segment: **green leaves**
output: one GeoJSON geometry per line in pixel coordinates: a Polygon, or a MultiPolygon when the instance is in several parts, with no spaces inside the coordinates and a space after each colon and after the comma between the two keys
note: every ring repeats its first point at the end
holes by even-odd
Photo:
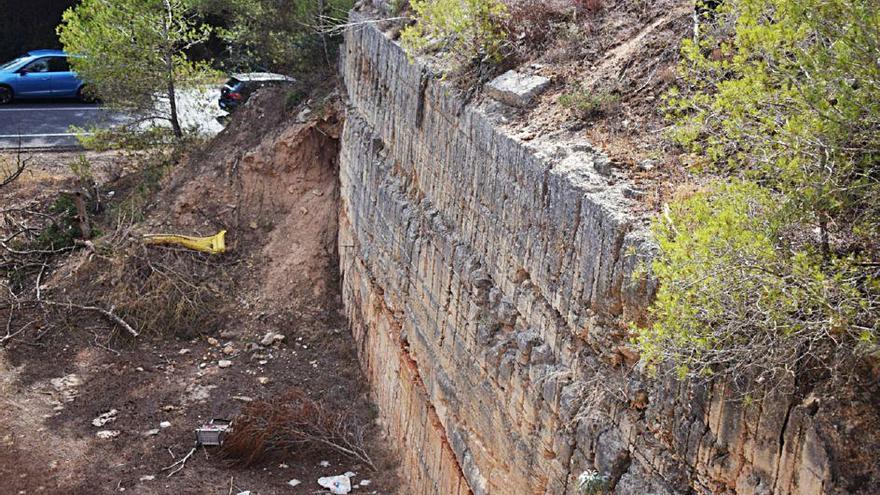
{"type": "Polygon", "coordinates": [[[261,70],[307,74],[315,72],[316,67],[332,65],[332,57],[339,44],[338,40],[339,26],[347,22],[348,12],[354,4],[354,0],[189,0],[202,12],[226,25],[218,30],[218,34],[228,45],[224,64],[231,69],[246,72],[261,70]]]}
{"type": "Polygon", "coordinates": [[[741,385],[748,392],[781,384],[783,379],[811,369],[846,377],[858,356],[876,352],[880,328],[880,263],[880,77],[880,5],[871,0],[726,0],[710,24],[699,27],[700,38],[683,42],[680,70],[682,85],[666,95],[668,117],[674,124],[671,136],[692,153],[702,156],[704,166],[694,171],[732,179],[717,179],[706,191],[673,202],[653,227],[661,252],[651,268],[661,284],[653,309],[654,325],[635,331],[647,361],[654,365],[671,362],[680,377],[722,376],[741,385]]]}
{"type": "Polygon", "coordinates": [[[72,54],[71,65],[99,96],[110,105],[147,117],[151,116],[171,121],[174,131],[180,131],[174,106],[162,111],[156,103],[159,98],[172,99],[177,86],[197,84],[214,75],[207,62],[193,62],[187,56],[187,50],[207,39],[212,31],[209,26],[200,23],[184,0],[83,0],[79,5],[66,11],[58,31],[65,49],[72,54]]]}
{"type": "Polygon", "coordinates": [[[634,329],[644,360],[652,366],[671,362],[678,378],[702,379],[721,376],[740,385],[744,392],[753,393],[759,388],[777,386],[784,378],[809,367],[847,371],[848,360],[876,343],[880,332],[876,315],[880,307],[874,279],[861,268],[857,256],[840,257],[827,264],[818,250],[808,247],[796,248],[784,241],[790,234],[791,203],[784,197],[748,181],[716,182],[702,192],[673,202],[652,225],[660,250],[650,269],[661,282],[652,311],[654,322],[649,328],[634,329]]]}
{"type": "Polygon", "coordinates": [[[410,3],[415,13],[417,23],[404,29],[401,35],[402,44],[411,55],[433,48],[442,50],[442,60],[447,66],[447,70],[458,70],[481,62],[498,62],[502,57],[502,47],[507,38],[500,21],[507,13],[506,5],[499,0],[412,0],[410,3]]]}
{"type": "Polygon", "coordinates": [[[689,149],[706,155],[716,171],[758,181],[797,200],[806,220],[836,236],[859,235],[864,243],[880,233],[880,165],[880,13],[880,7],[873,0],[730,0],[721,7],[714,25],[703,26],[701,39],[684,42],[680,71],[684,83],[681,91],[668,94],[668,112],[676,127],[671,136],[689,149]]]}

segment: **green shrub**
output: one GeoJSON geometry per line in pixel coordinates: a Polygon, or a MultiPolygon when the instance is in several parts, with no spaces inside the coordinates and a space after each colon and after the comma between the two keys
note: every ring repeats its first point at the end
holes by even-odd
{"type": "Polygon", "coordinates": [[[339,46],[339,26],[347,21],[348,12],[353,6],[355,0],[189,0],[198,10],[224,26],[218,29],[219,36],[228,44],[223,63],[227,69],[244,71],[267,70],[304,76],[333,69],[333,59],[339,46]]]}
{"type": "Polygon", "coordinates": [[[392,16],[397,16],[402,14],[409,6],[409,0],[391,0],[389,4],[389,11],[392,16]]]}
{"type": "Polygon", "coordinates": [[[618,95],[607,91],[593,91],[588,88],[581,85],[575,90],[560,97],[559,102],[563,107],[571,109],[577,112],[578,116],[583,119],[595,118],[601,116],[613,113],[620,103],[620,99],[618,95]]]}
{"type": "Polygon", "coordinates": [[[290,111],[292,110],[302,103],[308,96],[307,92],[300,88],[296,88],[288,91],[285,102],[285,110],[290,111]]]}
{"type": "Polygon", "coordinates": [[[415,14],[416,23],[404,29],[401,35],[401,42],[411,56],[430,48],[441,50],[442,59],[448,69],[453,71],[484,63],[498,62],[503,58],[502,47],[507,38],[500,21],[507,14],[507,7],[499,0],[412,0],[410,4],[415,14]]]}
{"type": "Polygon", "coordinates": [[[880,27],[880,7],[875,0],[726,0],[709,23],[700,27],[697,40],[686,40],[682,48],[683,59],[680,66],[681,88],[668,94],[668,109],[674,125],[673,137],[692,151],[707,156],[712,171],[758,180],[788,196],[802,214],[803,220],[821,230],[825,252],[833,250],[835,239],[855,236],[858,242],[871,242],[880,236],[880,63],[880,27]]]}
{"type": "Polygon", "coordinates": [[[750,182],[715,183],[707,190],[672,203],[652,225],[660,250],[650,268],[661,283],[653,309],[654,325],[636,330],[643,357],[650,365],[673,362],[680,378],[707,378],[719,376],[739,384],[746,393],[782,383],[783,378],[808,369],[846,371],[853,357],[877,345],[879,334],[877,317],[880,280],[867,274],[853,257],[841,257],[828,264],[817,250],[788,243],[792,202],[750,182]]]}
{"type": "Polygon", "coordinates": [[[681,85],[666,96],[673,137],[703,164],[696,172],[730,177],[689,198],[674,201],[653,226],[660,252],[651,267],[660,284],[650,328],[637,329],[637,340],[648,364],[674,363],[680,377],[724,377],[748,391],[781,385],[784,378],[819,370],[827,376],[850,376],[861,354],[876,353],[880,328],[880,271],[877,256],[880,251],[880,111],[880,7],[871,0],[726,0],[713,15],[703,15],[694,40],[684,41],[680,69],[681,85]]]}
{"type": "Polygon", "coordinates": [[[33,246],[25,246],[29,249],[52,251],[67,248],[73,246],[76,239],[82,236],[79,225],[76,206],[70,195],[61,193],[48,209],[48,213],[54,220],[47,224],[40,232],[35,241],[33,246]]]}

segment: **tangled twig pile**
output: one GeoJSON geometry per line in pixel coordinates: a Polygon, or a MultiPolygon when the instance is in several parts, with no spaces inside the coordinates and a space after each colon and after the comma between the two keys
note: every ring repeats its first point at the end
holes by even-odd
{"type": "Polygon", "coordinates": [[[291,388],[286,392],[272,399],[256,401],[247,406],[233,424],[234,430],[224,443],[223,450],[225,455],[247,466],[267,458],[276,453],[283,453],[300,456],[329,451],[333,451],[377,469],[365,449],[365,428],[352,416],[344,412],[335,411],[318,401],[309,397],[301,388],[291,388]]]}
{"type": "Polygon", "coordinates": [[[4,210],[0,230],[0,284],[4,289],[0,295],[0,315],[6,316],[6,333],[0,336],[0,345],[22,334],[28,329],[37,329],[40,336],[61,324],[66,325],[80,320],[70,317],[76,314],[91,314],[101,317],[112,326],[134,336],[144,333],[174,335],[186,337],[210,331],[223,320],[222,303],[234,278],[229,275],[232,262],[181,249],[147,248],[132,231],[134,224],[122,220],[98,241],[83,241],[67,234],[67,213],[59,215],[42,214],[35,210],[4,210]]]}

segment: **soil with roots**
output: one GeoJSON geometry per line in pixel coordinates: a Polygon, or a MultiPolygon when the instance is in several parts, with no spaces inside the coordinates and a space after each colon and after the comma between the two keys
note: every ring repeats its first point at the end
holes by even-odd
{"type": "MultiPolygon", "coordinates": [[[[58,256],[37,269],[40,290],[35,298],[92,302],[127,319],[141,334],[135,339],[100,313],[40,305],[9,315],[10,308],[0,309],[0,322],[12,321],[12,329],[31,325],[0,346],[0,493],[97,494],[125,492],[139,494],[302,494],[326,491],[317,484],[318,477],[354,472],[355,493],[395,493],[395,459],[385,448],[341,305],[336,249],[338,192],[336,160],[340,120],[333,95],[312,98],[296,108],[287,108],[287,94],[279,90],[257,94],[213,141],[187,157],[164,179],[162,189],[148,202],[146,218],[110,232],[104,226],[103,238],[58,256]],[[194,446],[194,429],[212,418],[234,418],[247,406],[276,403],[293,389],[328,412],[341,413],[376,469],[331,448],[311,445],[302,451],[264,451],[255,462],[235,462],[215,448],[197,448],[178,472],[168,468],[188,454],[194,446]],[[144,248],[139,235],[153,232],[210,235],[226,229],[228,252],[215,258],[172,248],[144,248]]],[[[73,156],[45,154],[33,157],[30,170],[16,185],[0,190],[1,205],[27,204],[34,208],[50,203],[60,190],[71,188],[74,180],[64,164],[73,156]]],[[[116,163],[120,156],[89,154],[94,163],[116,163]]]]}

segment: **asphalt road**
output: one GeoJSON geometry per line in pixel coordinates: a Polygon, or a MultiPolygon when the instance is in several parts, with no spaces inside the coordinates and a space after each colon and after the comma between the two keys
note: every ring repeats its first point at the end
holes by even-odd
{"type": "MultiPolygon", "coordinates": [[[[0,106],[0,149],[52,149],[79,148],[79,143],[75,133],[71,132],[71,126],[88,129],[95,126],[107,128],[130,121],[131,117],[124,113],[111,111],[96,104],[85,104],[75,101],[53,100],[14,101],[8,105],[0,106]]],[[[213,136],[222,130],[223,126],[216,119],[226,113],[218,108],[219,88],[208,87],[179,90],[177,102],[180,122],[185,129],[207,136],[213,136]]],[[[159,98],[156,104],[157,113],[167,113],[168,102],[159,98]]],[[[169,125],[164,120],[144,124],[169,125]]]]}
{"type": "Polygon", "coordinates": [[[52,101],[21,101],[0,107],[0,149],[15,149],[19,147],[27,149],[38,148],[61,148],[78,147],[78,141],[75,134],[70,131],[71,126],[86,128],[95,126],[106,127],[125,122],[126,116],[103,108],[99,105],[54,100],[52,101]]]}

